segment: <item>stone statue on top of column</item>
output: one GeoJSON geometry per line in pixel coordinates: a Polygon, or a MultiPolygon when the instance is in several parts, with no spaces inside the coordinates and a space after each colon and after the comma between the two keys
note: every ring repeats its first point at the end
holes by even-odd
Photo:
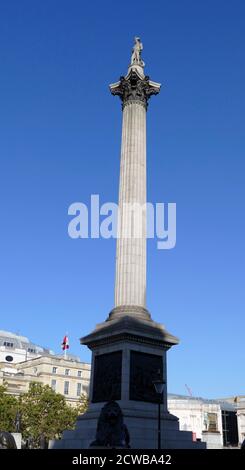
{"type": "Polygon", "coordinates": [[[141,58],[141,52],[143,49],[143,45],[139,37],[135,37],[135,42],[134,46],[132,50],[131,63],[131,65],[139,65],[143,67],[145,65],[142,59],[141,58]]]}

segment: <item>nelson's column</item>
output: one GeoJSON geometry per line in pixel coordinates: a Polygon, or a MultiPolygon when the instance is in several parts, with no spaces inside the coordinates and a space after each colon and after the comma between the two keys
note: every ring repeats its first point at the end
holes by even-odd
{"type": "MultiPolygon", "coordinates": [[[[87,412],[78,418],[75,431],[64,431],[61,441],[52,441],[51,448],[88,448],[91,444],[99,447],[97,426],[101,410],[107,401],[115,401],[120,405],[130,438],[130,448],[156,448],[158,444],[158,405],[159,397],[156,393],[153,382],[159,378],[165,383],[161,407],[161,448],[188,448],[197,447],[198,443],[192,443],[192,432],[179,431],[178,419],[169,413],[167,407],[167,386],[166,351],[174,345],[178,343],[178,339],[167,332],[164,326],[153,321],[146,307],[146,212],[142,211],[141,216],[132,220],[131,205],[136,203],[142,207],[146,202],[146,112],[150,97],[159,93],[160,85],[144,74],[144,63],[141,57],[142,45],[140,38],[136,38],[127,75],[110,86],[111,93],[121,98],[123,114],[120,174],[118,234],[116,254],[115,305],[104,323],[97,325],[93,332],[81,339],[81,343],[86,345],[92,350],[92,365],[90,391],[90,404],[87,412]]],[[[105,430],[108,425],[104,423],[105,430]]]]}

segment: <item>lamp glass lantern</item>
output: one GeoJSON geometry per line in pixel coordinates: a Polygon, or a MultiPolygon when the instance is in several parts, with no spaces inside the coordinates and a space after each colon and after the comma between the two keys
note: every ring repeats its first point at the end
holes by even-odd
{"type": "Polygon", "coordinates": [[[156,393],[160,395],[164,392],[163,391],[165,383],[163,380],[159,379],[158,379],[154,381],[153,382],[155,389],[156,393]]]}

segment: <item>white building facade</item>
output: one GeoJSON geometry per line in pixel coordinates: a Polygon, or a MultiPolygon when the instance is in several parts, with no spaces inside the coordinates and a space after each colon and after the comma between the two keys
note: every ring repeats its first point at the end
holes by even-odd
{"type": "Polygon", "coordinates": [[[38,382],[49,386],[55,391],[65,396],[67,402],[72,405],[76,405],[79,401],[82,394],[88,395],[90,378],[90,364],[82,362],[79,357],[68,354],[66,358],[62,356],[55,355],[51,350],[43,348],[32,343],[25,337],[13,333],[0,331],[0,385],[6,384],[8,393],[18,396],[28,391],[30,382],[38,382]]]}
{"type": "Polygon", "coordinates": [[[244,405],[236,399],[220,399],[214,400],[185,396],[168,394],[168,407],[170,412],[179,418],[180,429],[184,431],[192,431],[194,440],[200,440],[206,442],[208,448],[213,448],[217,449],[227,447],[239,447],[245,436],[245,400],[244,405]]]}
{"type": "Polygon", "coordinates": [[[44,348],[33,343],[26,337],[18,334],[7,331],[0,330],[0,363],[5,363],[14,364],[38,357],[42,355],[54,355],[54,353],[51,349],[44,348]]]}

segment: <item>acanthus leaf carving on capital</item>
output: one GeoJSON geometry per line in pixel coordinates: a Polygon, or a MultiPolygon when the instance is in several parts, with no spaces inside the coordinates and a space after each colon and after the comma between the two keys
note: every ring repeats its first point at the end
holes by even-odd
{"type": "Polygon", "coordinates": [[[148,101],[151,96],[159,93],[160,89],[160,84],[154,84],[153,86],[148,75],[142,78],[132,69],[127,77],[121,76],[120,81],[116,84],[110,86],[110,90],[113,95],[119,96],[122,101],[123,108],[128,102],[141,102],[147,110],[148,101]]]}

